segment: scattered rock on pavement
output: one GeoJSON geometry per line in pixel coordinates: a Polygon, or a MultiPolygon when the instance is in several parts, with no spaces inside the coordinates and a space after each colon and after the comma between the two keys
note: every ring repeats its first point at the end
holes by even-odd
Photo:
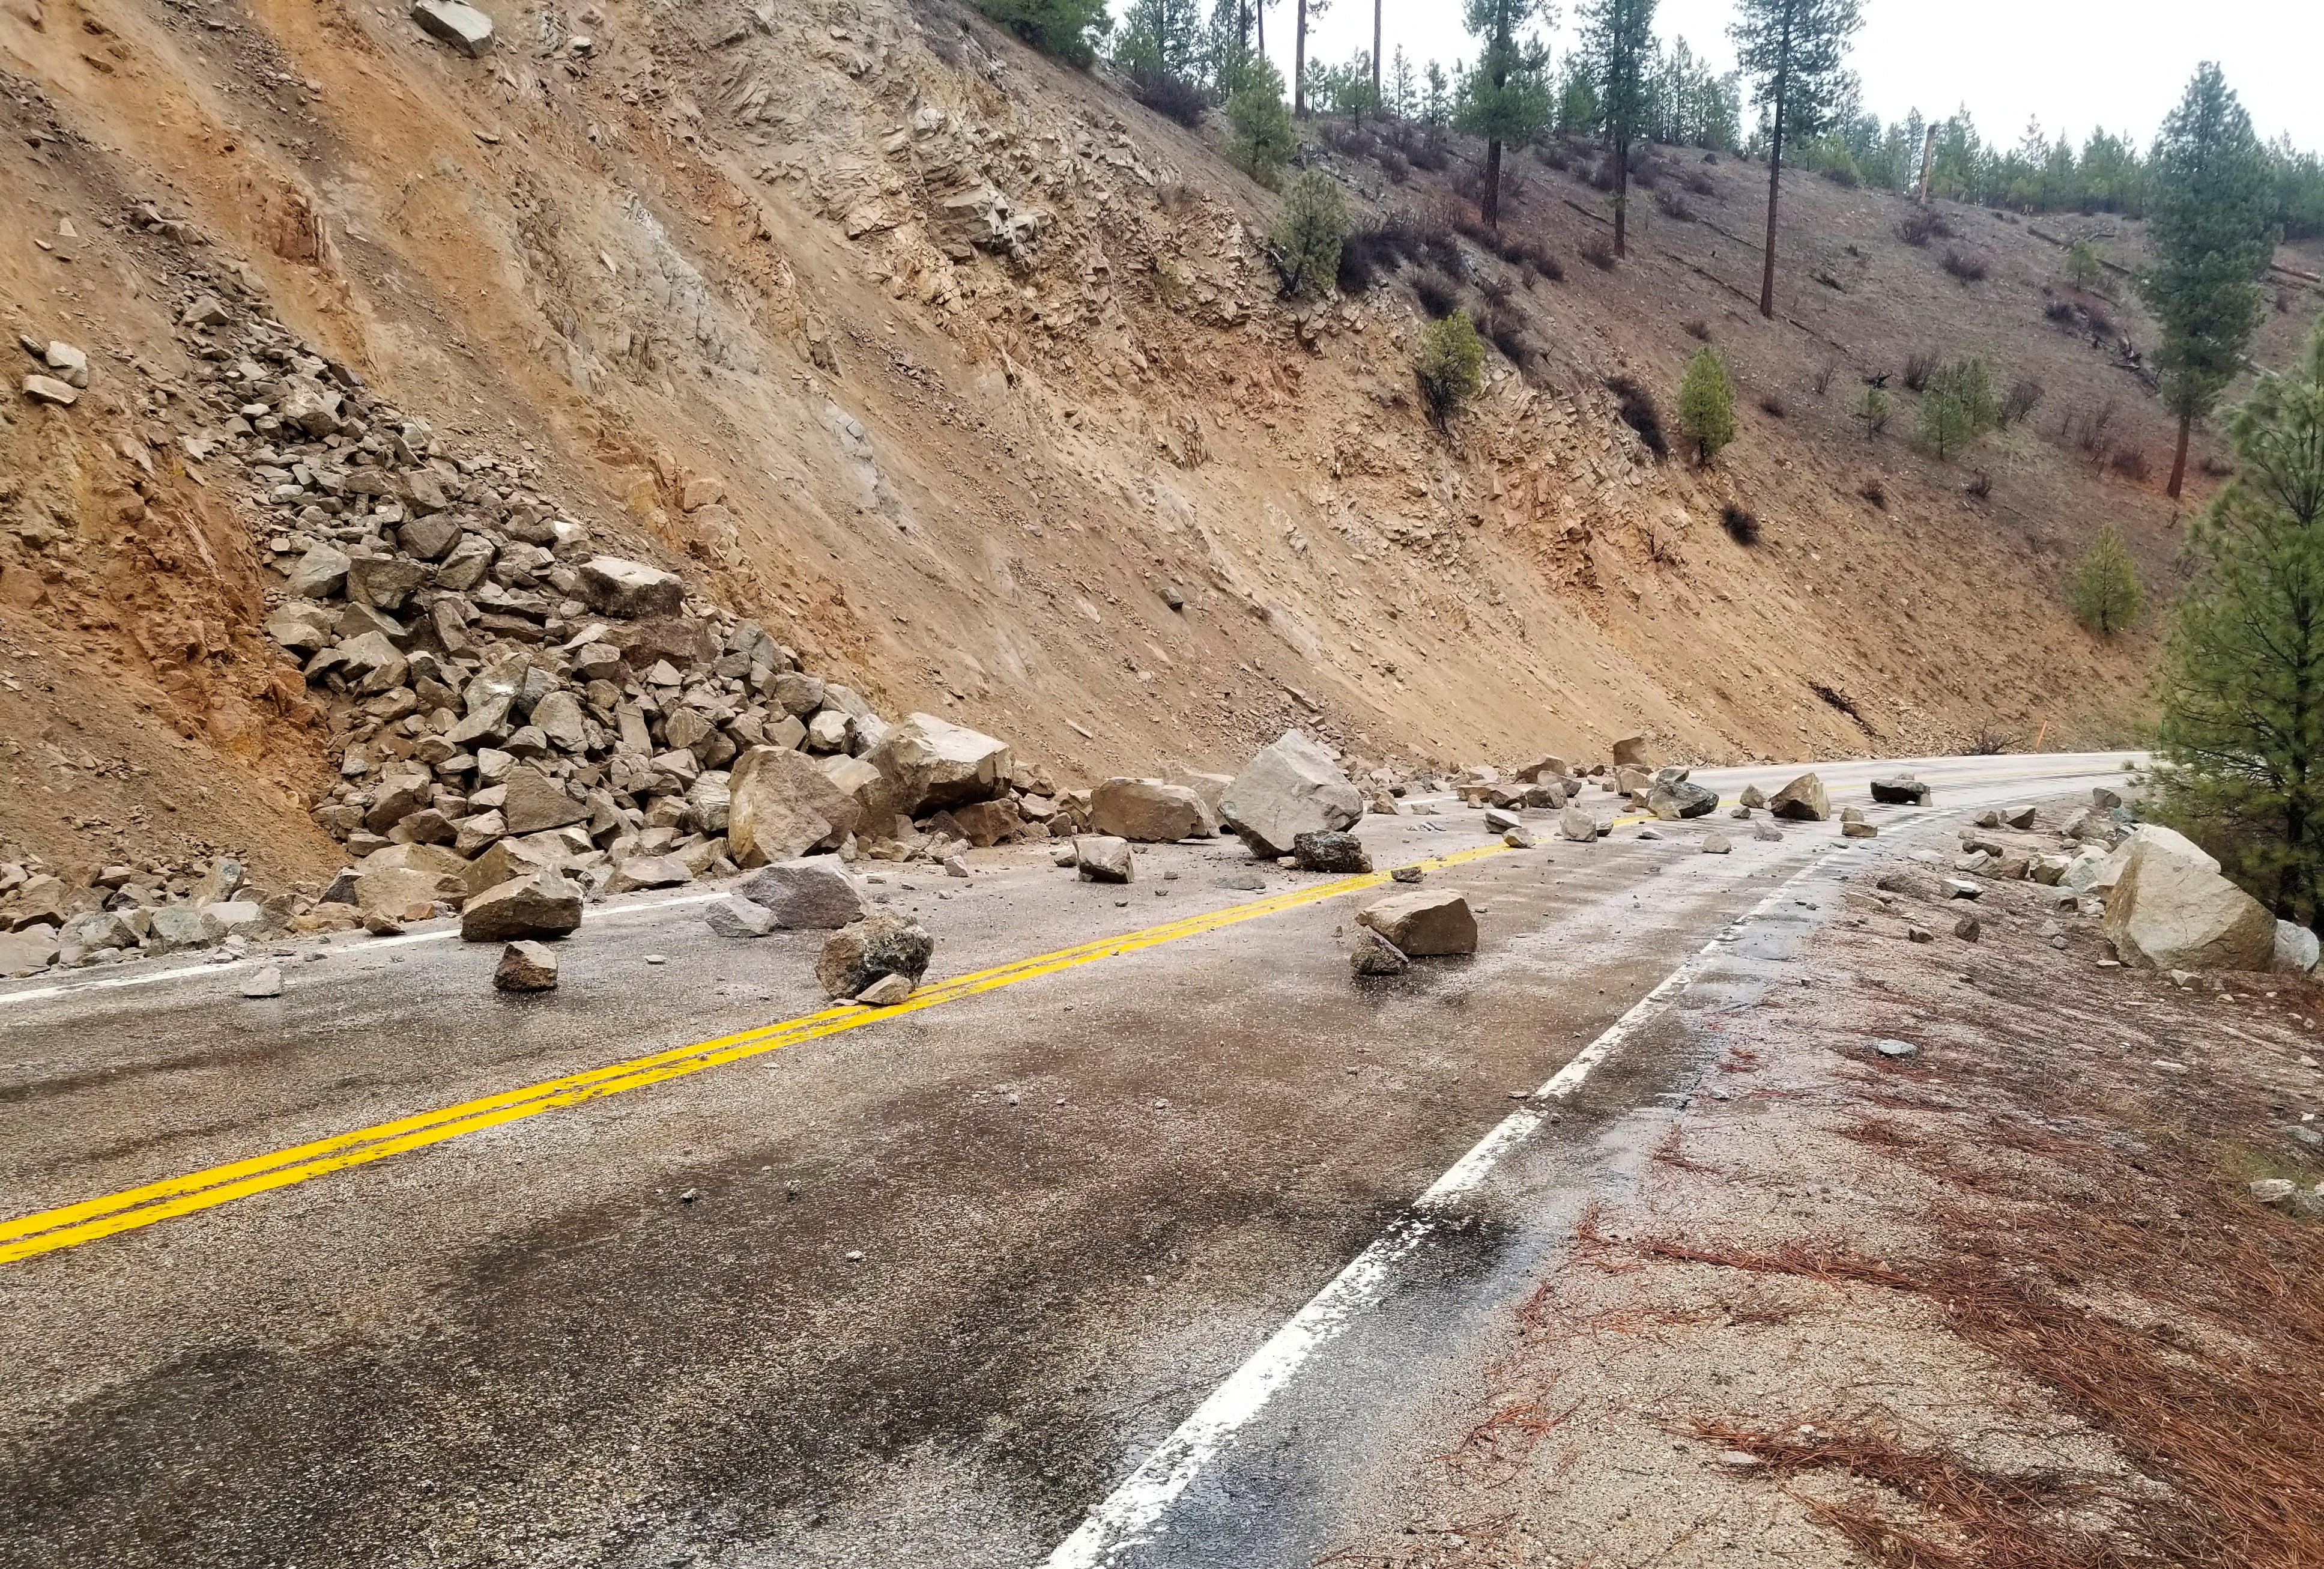
{"type": "Polygon", "coordinates": [[[739,898],[765,909],[776,927],[786,929],[837,929],[862,917],[865,908],[862,895],[842,864],[832,857],[807,857],[774,863],[756,872],[735,891],[739,898]]]}
{"type": "Polygon", "coordinates": [[[1611,752],[1612,761],[1618,766],[1644,766],[1647,761],[1646,738],[1642,734],[1634,734],[1618,739],[1613,743],[1611,752]]]}
{"type": "Polygon", "coordinates": [[[706,921],[714,932],[723,937],[752,938],[766,936],[778,928],[774,911],[744,896],[737,895],[710,905],[706,912],[706,921]]]}
{"type": "Polygon", "coordinates": [[[2037,812],[2034,807],[2027,806],[2012,809],[2002,814],[2002,820],[2009,827],[2019,830],[2032,830],[2037,824],[2037,812]]]}
{"type": "Polygon", "coordinates": [[[1764,791],[1755,785],[1744,787],[1738,797],[1739,807],[1747,810],[1766,808],[1769,799],[1764,791]]]}
{"type": "Polygon", "coordinates": [[[1416,885],[1423,881],[1425,869],[1417,865],[1406,865],[1394,868],[1389,875],[1396,883],[1416,885]]]}
{"type": "Polygon", "coordinates": [[[1215,832],[1216,824],[1201,795],[1188,786],[1138,779],[1114,778],[1101,781],[1091,793],[1091,826],[1099,834],[1141,843],[1167,843],[1215,832]]]}
{"type": "Polygon", "coordinates": [[[1932,799],[1931,786],[1907,775],[1894,778],[1870,780],[1870,797],[1876,804],[1928,806],[1932,799]]]}
{"type": "Polygon", "coordinates": [[[1788,820],[1823,821],[1831,817],[1831,808],[1826,789],[1817,774],[1810,771],[1795,778],[1767,800],[1767,808],[1773,816],[1788,820]]]}
{"type": "Polygon", "coordinates": [[[1080,835],[1074,842],[1081,880],[1097,882],[1127,883],[1133,881],[1135,872],[1134,856],[1128,840],[1110,835],[1080,835]]]}
{"type": "Polygon", "coordinates": [[[1592,815],[1577,807],[1569,805],[1560,812],[1559,831],[1566,840],[1585,843],[1593,841],[1600,835],[1600,823],[1592,815]]]}
{"type": "Polygon", "coordinates": [[[1488,808],[1483,814],[1484,827],[1490,833],[1503,833],[1521,826],[1522,819],[1515,813],[1500,808],[1488,808]]]}
{"type": "Polygon", "coordinates": [[[1713,833],[1705,836],[1700,846],[1701,853],[1710,854],[1727,854],[1731,853],[1731,844],[1723,835],[1713,833]]]}
{"type": "Polygon", "coordinates": [[[512,941],[564,936],[577,928],[583,917],[583,895],[579,887],[556,872],[542,872],[503,882],[469,900],[462,910],[461,933],[464,941],[512,941]]]}
{"type": "Polygon", "coordinates": [[[521,939],[506,945],[493,972],[493,984],[498,990],[516,992],[540,992],[557,988],[559,976],[559,957],[542,942],[521,939]]]}
{"type": "Polygon", "coordinates": [[[1350,828],[1364,812],[1363,798],[1326,752],[1299,731],[1291,730],[1253,757],[1237,775],[1222,798],[1221,814],[1255,855],[1272,859],[1291,853],[1298,834],[1350,828]]]}
{"type": "Polygon", "coordinates": [[[873,982],[855,995],[855,1001],[864,1005],[873,1007],[890,1007],[901,1003],[911,996],[915,989],[915,982],[899,974],[889,974],[873,982]]]}
{"type": "Polygon", "coordinates": [[[1262,891],[1267,886],[1264,877],[1254,872],[1229,872],[1215,880],[1214,886],[1225,890],[1241,891],[1262,891]]]}
{"type": "Polygon", "coordinates": [[[2276,923],[2266,909],[2224,876],[2152,839],[2135,844],[2105,905],[2101,931],[2123,962],[2157,969],[2264,971],[2270,967],[2276,951],[2276,923]]]}
{"type": "Polygon", "coordinates": [[[1964,915],[1954,923],[1953,933],[1957,938],[1972,943],[1979,939],[1981,933],[1981,923],[1976,916],[1964,915]]]}
{"type": "Polygon", "coordinates": [[[1946,898],[1950,899],[1974,900],[1981,897],[1983,890],[1981,885],[1969,880],[1959,878],[1945,879],[1942,885],[1946,898]]]}
{"type": "Polygon", "coordinates": [[[1358,923],[1376,931],[1404,954],[1413,957],[1474,954],[1479,937],[1474,915],[1464,896],[1453,891],[1424,891],[1391,895],[1364,909],[1357,917],[1358,923]]]}
{"type": "Polygon", "coordinates": [[[933,955],[934,938],[910,918],[890,911],[876,911],[832,934],[818,959],[816,974],[828,995],[835,999],[854,999],[883,976],[897,975],[917,987],[933,955]]]}
{"type": "Polygon", "coordinates": [[[1295,836],[1292,853],[1297,869],[1309,872],[1343,874],[1370,872],[1374,868],[1368,850],[1359,837],[1344,831],[1328,830],[1302,833],[1295,836]]]}
{"type": "Polygon", "coordinates": [[[1409,957],[1396,946],[1370,927],[1360,926],[1351,945],[1350,961],[1354,973],[1360,975],[1380,976],[1402,974],[1409,968],[1409,957]]]}
{"type": "Polygon", "coordinates": [[[1846,821],[1840,826],[1842,837],[1852,838],[1869,838],[1877,836],[1878,831],[1877,827],[1867,822],[1859,821],[1846,821]]]}
{"type": "Polygon", "coordinates": [[[1646,808],[1665,820],[1686,819],[1706,816],[1717,808],[1719,797],[1716,791],[1682,779],[1656,782],[1647,792],[1646,808]]]}
{"type": "Polygon", "coordinates": [[[1535,847],[1536,842],[1530,834],[1520,828],[1508,831],[1502,835],[1502,844],[1512,849],[1530,849],[1535,847]]]}
{"type": "Polygon", "coordinates": [[[244,979],[240,988],[240,994],[246,999],[264,999],[279,997],[283,993],[283,983],[281,969],[275,965],[266,965],[254,972],[244,979]]]}

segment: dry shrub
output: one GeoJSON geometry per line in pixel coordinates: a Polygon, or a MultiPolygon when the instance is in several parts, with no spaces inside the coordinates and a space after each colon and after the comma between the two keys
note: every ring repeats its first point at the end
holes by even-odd
{"type": "Polygon", "coordinates": [[[1726,532],[1738,544],[1747,547],[1755,545],[1760,538],[1760,525],[1754,514],[1738,504],[1730,502],[1722,507],[1721,521],[1726,532]]]}
{"type": "Polygon", "coordinates": [[[1877,477],[1864,480],[1858,488],[1858,495],[1877,509],[1885,511],[1887,503],[1887,496],[1882,481],[1877,477]]]}
{"type": "Polygon", "coordinates": [[[1610,239],[1602,235],[1593,234],[1584,238],[1579,248],[1583,258],[1602,271],[1612,271],[1617,262],[1610,239]]]}
{"type": "Polygon", "coordinates": [[[1933,350],[1920,350],[1908,356],[1901,375],[1904,385],[1915,393],[1924,391],[1941,364],[1940,355],[1933,350]]]}
{"type": "Polygon", "coordinates": [[[1626,375],[1608,379],[1606,385],[1617,399],[1618,417],[1633,430],[1658,461],[1668,458],[1668,440],[1663,428],[1658,407],[1651,393],[1633,379],[1626,375]]]}
{"type": "Polygon", "coordinates": [[[2027,417],[2043,398],[2045,391],[2039,383],[2025,377],[2018,377],[2013,381],[1998,405],[1999,424],[2006,429],[2027,417]]]}
{"type": "Polygon", "coordinates": [[[1201,88],[1175,76],[1157,73],[1141,79],[1132,78],[1130,92],[1139,102],[1189,128],[1198,128],[1209,101],[1201,88]]]}
{"type": "Polygon", "coordinates": [[[1782,419],[1787,417],[1787,408],[1779,394],[1774,392],[1766,392],[1758,396],[1757,403],[1762,411],[1774,418],[1782,419]]]}
{"type": "Polygon", "coordinates": [[[1683,177],[1687,189],[1697,196],[1716,197],[1719,193],[1718,182],[1708,175],[1698,171],[1691,171],[1683,177]]]}
{"type": "Polygon", "coordinates": [[[1458,284],[1443,272],[1432,266],[1422,270],[1413,277],[1412,285],[1416,299],[1430,319],[1442,319],[1451,315],[1459,307],[1460,292],[1458,284]]]}
{"type": "Polygon", "coordinates": [[[1944,271],[1957,279],[1965,286],[1969,282],[1984,279],[1990,270],[1990,256],[1982,250],[1955,246],[1947,248],[1941,264],[1944,271]]]}
{"type": "Polygon", "coordinates": [[[2067,324],[2077,324],[2080,314],[2074,302],[2052,296],[2044,303],[2044,316],[2053,323],[2067,324]]]}
{"type": "Polygon", "coordinates": [[[1694,222],[1697,216],[1682,198],[1673,191],[1665,189],[1656,192],[1655,205],[1659,211],[1674,221],[1683,222],[1694,222]]]}
{"type": "Polygon", "coordinates": [[[2144,483],[2149,479],[2151,472],[2148,457],[2144,448],[2128,447],[2115,452],[2109,461],[2109,466],[2117,475],[2135,483],[2144,483]]]}
{"type": "Polygon", "coordinates": [[[1698,340],[1707,342],[1711,337],[1711,329],[1707,321],[1702,318],[1698,318],[1690,319],[1683,324],[1683,330],[1689,336],[1698,340]]]}
{"type": "Polygon", "coordinates": [[[1812,388],[1818,398],[1826,395],[1838,369],[1838,363],[1834,361],[1826,361],[1819,367],[1812,379],[1812,388]]]}
{"type": "Polygon", "coordinates": [[[1411,172],[1411,163],[1403,153],[1392,147],[1382,145],[1376,152],[1375,158],[1386,177],[1392,184],[1402,184],[1408,179],[1411,172]]]}
{"type": "Polygon", "coordinates": [[[1972,476],[1963,486],[1964,493],[1973,499],[1981,500],[1989,497],[1992,488],[1992,481],[1988,473],[1981,469],[1973,473],[1972,476]]]}
{"type": "Polygon", "coordinates": [[[1951,236],[1952,231],[1940,215],[1928,208],[1914,207],[1895,225],[1895,232],[1900,239],[1915,247],[1925,246],[1932,238],[1951,236]]]}

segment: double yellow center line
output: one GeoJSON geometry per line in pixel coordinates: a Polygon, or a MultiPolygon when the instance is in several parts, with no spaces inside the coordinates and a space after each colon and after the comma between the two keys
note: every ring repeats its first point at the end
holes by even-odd
{"type": "MultiPolygon", "coordinates": [[[[1391,873],[1378,872],[1339,878],[1259,900],[1003,964],[923,987],[900,1004],[881,1010],[847,1002],[804,1016],[497,1094],[0,1223],[0,1265],[56,1251],[545,1112],[651,1084],[1038,978],[1091,962],[1126,955],[1383,884],[1391,873]]],[[[1490,844],[1418,862],[1424,870],[1451,866],[1500,853],[1506,845],[1490,844]]]]}

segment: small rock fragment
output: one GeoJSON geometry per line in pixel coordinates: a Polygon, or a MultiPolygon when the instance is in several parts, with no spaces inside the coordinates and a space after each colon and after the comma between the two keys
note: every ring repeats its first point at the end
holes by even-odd
{"type": "Polygon", "coordinates": [[[556,954],[541,942],[524,940],[507,944],[493,973],[493,984],[498,990],[516,992],[538,992],[554,989],[558,983],[559,961],[556,954]]]}
{"type": "Polygon", "coordinates": [[[882,976],[856,994],[854,1001],[869,1007],[890,1007],[908,1000],[915,989],[912,980],[902,974],[892,973],[882,976]]]}
{"type": "Polygon", "coordinates": [[[1875,1050],[1882,1056],[1893,1058],[1909,1057],[1917,1055],[1917,1047],[1909,1042],[1891,1038],[1876,1040],[1874,1044],[1875,1050]]]}
{"type": "Polygon", "coordinates": [[[1350,954],[1351,965],[1356,974],[1376,976],[1399,974],[1409,969],[1409,959],[1399,948],[1369,927],[1360,927],[1353,940],[1350,954]]]}
{"type": "Polygon", "coordinates": [[[283,991],[282,976],[279,966],[267,965],[254,972],[244,980],[239,992],[244,998],[255,999],[275,998],[281,995],[283,991]]]}
{"type": "Polygon", "coordinates": [[[1700,845],[1701,853],[1708,854],[1727,854],[1731,853],[1731,843],[1722,835],[1714,833],[1705,835],[1700,845]]]}

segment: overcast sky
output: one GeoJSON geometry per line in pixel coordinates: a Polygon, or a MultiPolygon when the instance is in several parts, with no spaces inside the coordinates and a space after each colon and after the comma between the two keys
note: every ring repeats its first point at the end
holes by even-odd
{"type": "MultiPolygon", "coordinates": [[[[1869,108],[1886,120],[1900,118],[1914,107],[1940,119],[1965,103],[1985,139],[2014,144],[2034,115],[2052,136],[2063,128],[2079,143],[2095,125],[2131,133],[2144,146],[2179,97],[2198,61],[2218,60],[2264,139],[2288,131],[2301,148],[2324,152],[2324,92],[2317,85],[2324,60],[2324,0],[1868,0],[1853,57],[1869,108]]],[[[1416,61],[1473,57],[1476,43],[1462,30],[1460,0],[1384,0],[1385,54],[1401,43],[1416,61]]],[[[1681,36],[1723,71],[1733,64],[1725,29],[1734,11],[1729,0],[1661,0],[1656,28],[1665,40],[1681,36]]],[[[1336,62],[1371,44],[1372,0],[1332,0],[1329,10],[1310,21],[1310,53],[1336,62]]],[[[1289,73],[1295,0],[1276,0],[1268,16],[1268,52],[1289,73]]],[[[1565,0],[1552,47],[1559,59],[1572,42],[1573,5],[1565,0]]]]}

